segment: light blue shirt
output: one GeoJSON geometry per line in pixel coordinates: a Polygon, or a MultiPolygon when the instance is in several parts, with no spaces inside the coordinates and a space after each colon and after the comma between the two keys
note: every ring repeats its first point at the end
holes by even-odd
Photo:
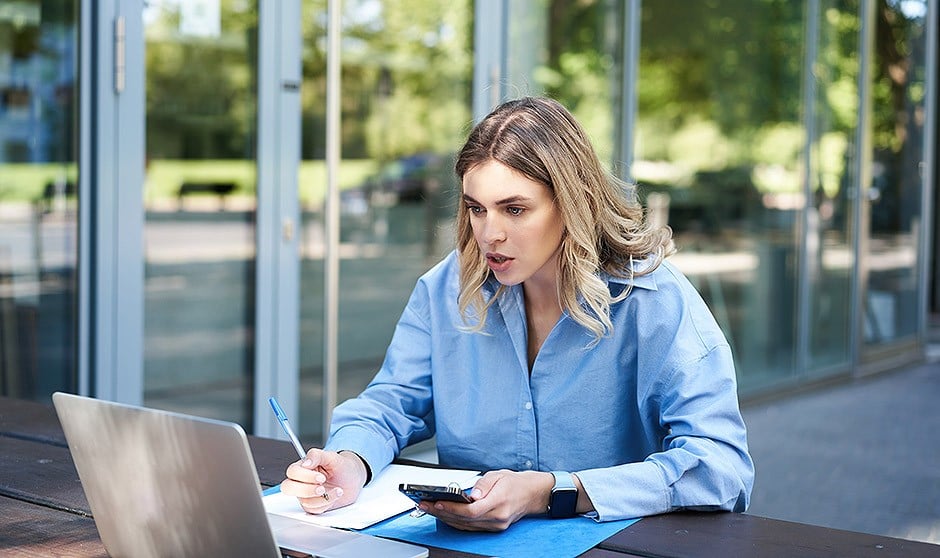
{"type": "MultiPolygon", "coordinates": [[[[592,333],[564,313],[545,340],[529,374],[525,309],[521,285],[508,288],[489,310],[484,333],[467,332],[457,306],[459,263],[454,252],[419,279],[398,323],[381,369],[363,393],[335,408],[327,449],[357,451],[376,473],[393,461],[403,447],[435,436],[441,465],[484,471],[498,469],[576,472],[601,521],[638,517],[681,509],[745,511],[753,484],[753,464],[747,450],[746,431],[738,406],[734,366],[730,347],[701,297],[682,274],[666,261],[649,275],[637,277],[629,296],[611,306],[612,333],[591,347],[592,333]]],[[[613,294],[621,292],[629,280],[604,276],[613,294]]],[[[498,285],[492,278],[485,288],[491,294],[498,285]]]]}

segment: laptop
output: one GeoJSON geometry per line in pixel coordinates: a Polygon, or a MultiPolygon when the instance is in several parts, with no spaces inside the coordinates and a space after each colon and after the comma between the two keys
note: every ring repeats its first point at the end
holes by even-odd
{"type": "Polygon", "coordinates": [[[261,497],[261,487],[245,433],[238,424],[134,406],[57,392],[52,399],[102,541],[110,556],[176,557],[187,556],[224,556],[281,557],[283,549],[325,558],[376,556],[387,558],[418,558],[428,556],[427,548],[359,533],[313,525],[285,517],[266,514],[261,497]]]}

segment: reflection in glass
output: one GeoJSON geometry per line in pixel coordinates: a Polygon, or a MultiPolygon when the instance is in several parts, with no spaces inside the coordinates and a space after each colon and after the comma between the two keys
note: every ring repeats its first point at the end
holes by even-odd
{"type": "Polygon", "coordinates": [[[801,122],[805,15],[803,3],[780,0],[755,3],[726,0],[704,3],[665,0],[643,3],[638,86],[638,111],[633,175],[653,212],[673,228],[679,252],[671,259],[699,289],[731,342],[738,364],[739,385],[744,391],[785,379],[794,372],[799,238],[798,230],[804,202],[803,161],[806,132],[801,122]]]}
{"type": "MultiPolygon", "coordinates": [[[[342,159],[339,177],[341,196],[338,402],[358,394],[379,369],[393,330],[417,278],[452,248],[452,219],[458,188],[453,177],[452,158],[469,126],[472,65],[472,8],[469,1],[426,0],[422,2],[385,1],[344,3],[342,90],[342,159]]],[[[306,0],[303,4],[302,160],[299,181],[303,218],[301,296],[301,401],[300,430],[306,439],[320,439],[322,428],[324,196],[325,190],[325,69],[326,1],[306,0]]]]}
{"type": "Polygon", "coordinates": [[[44,2],[27,0],[0,4],[0,395],[44,401],[56,390],[77,391],[76,341],[77,265],[77,157],[79,1],[44,2]]]}
{"type": "Polygon", "coordinates": [[[918,236],[921,218],[922,164],[924,156],[924,125],[926,94],[926,3],[922,1],[901,2],[881,0],[876,5],[873,90],[873,124],[872,182],[869,186],[870,215],[869,270],[867,290],[864,302],[863,329],[864,340],[869,347],[913,337],[917,333],[918,299],[918,236]]]}
{"type": "Polygon", "coordinates": [[[550,10],[540,2],[514,2],[508,4],[508,54],[505,61],[510,82],[507,88],[509,97],[544,94],[558,100],[570,110],[589,133],[602,161],[611,162],[617,171],[621,170],[614,157],[619,151],[617,144],[621,105],[622,43],[624,31],[622,27],[624,2],[583,2],[575,0],[559,0],[551,3],[550,10]]]}
{"type": "Polygon", "coordinates": [[[832,0],[821,4],[818,13],[807,13],[807,18],[816,17],[818,32],[815,37],[807,37],[807,42],[815,40],[815,102],[813,117],[814,137],[810,140],[809,174],[811,199],[807,209],[805,241],[808,245],[805,266],[808,277],[809,297],[809,321],[808,344],[810,373],[830,372],[848,364],[850,357],[850,330],[852,291],[852,276],[854,269],[853,235],[856,197],[849,195],[857,183],[854,144],[857,131],[858,35],[860,24],[858,0],[832,0]]]}
{"type": "Polygon", "coordinates": [[[145,323],[144,400],[147,405],[239,422],[250,431],[252,424],[256,165],[255,144],[257,57],[257,6],[255,2],[193,4],[177,0],[149,1],[144,10],[146,42],[146,122],[147,160],[145,192],[145,323]]]}

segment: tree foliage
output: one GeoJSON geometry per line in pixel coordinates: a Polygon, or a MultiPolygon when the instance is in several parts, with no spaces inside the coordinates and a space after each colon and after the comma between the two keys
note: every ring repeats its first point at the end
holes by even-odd
{"type": "MultiPolygon", "coordinates": [[[[819,184],[831,193],[847,163],[857,124],[861,5],[860,0],[821,0],[816,13],[806,11],[817,4],[784,0],[660,0],[641,4],[639,76],[634,86],[638,95],[636,159],[671,161],[693,172],[759,164],[774,165],[797,177],[803,154],[805,116],[811,107],[824,175],[819,184]],[[806,107],[806,79],[812,79],[816,98],[806,107]],[[811,43],[816,57],[806,65],[811,43]],[[818,32],[808,37],[811,21],[818,32]]],[[[344,158],[370,158],[380,163],[418,153],[451,153],[468,131],[473,49],[473,10],[471,0],[347,0],[342,19],[342,147],[344,158]]],[[[210,40],[179,35],[179,14],[169,8],[147,26],[148,149],[151,156],[181,158],[246,158],[254,153],[257,5],[239,0],[222,0],[222,36],[210,40]]],[[[584,123],[605,160],[615,160],[623,105],[622,79],[625,32],[624,3],[614,0],[534,0],[510,4],[509,63],[521,67],[520,92],[548,94],[560,100],[584,123]]],[[[895,0],[879,0],[876,9],[876,50],[874,58],[874,143],[879,149],[896,153],[918,132],[924,88],[923,26],[895,0]]],[[[325,155],[326,0],[303,1],[302,158],[319,159],[325,155]]]]}
{"type": "MultiPolygon", "coordinates": [[[[445,153],[454,149],[468,126],[472,69],[472,10],[469,0],[454,2],[399,0],[360,0],[344,2],[342,50],[342,92],[343,152],[345,157],[366,157],[384,161],[420,152],[445,153]]],[[[326,33],[323,0],[305,2],[304,42],[305,48],[303,114],[307,131],[323,130],[325,119],[326,33]]],[[[316,141],[314,132],[303,148],[304,158],[322,158],[325,147],[316,141]]]]}
{"type": "MultiPolygon", "coordinates": [[[[341,73],[342,149],[344,157],[387,160],[423,151],[443,153],[453,150],[469,124],[472,41],[472,12],[469,0],[453,2],[402,0],[352,0],[345,2],[342,23],[342,68],[341,73]]],[[[256,4],[239,0],[221,0],[221,35],[212,39],[181,35],[179,5],[172,3],[161,5],[147,24],[147,72],[148,150],[152,158],[244,158],[253,156],[255,138],[258,22],[256,4]]],[[[326,64],[326,0],[304,0],[302,10],[302,157],[317,160],[325,156],[326,64]]]]}

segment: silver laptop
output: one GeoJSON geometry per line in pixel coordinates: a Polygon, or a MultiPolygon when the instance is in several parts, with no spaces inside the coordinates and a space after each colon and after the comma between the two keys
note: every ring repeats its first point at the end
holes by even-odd
{"type": "Polygon", "coordinates": [[[320,557],[348,557],[419,558],[429,555],[426,548],[354,532],[317,526],[264,512],[260,484],[244,430],[237,424],[133,406],[57,392],[52,398],[103,544],[110,556],[172,557],[191,556],[281,556],[281,549],[304,552],[320,557]]]}

